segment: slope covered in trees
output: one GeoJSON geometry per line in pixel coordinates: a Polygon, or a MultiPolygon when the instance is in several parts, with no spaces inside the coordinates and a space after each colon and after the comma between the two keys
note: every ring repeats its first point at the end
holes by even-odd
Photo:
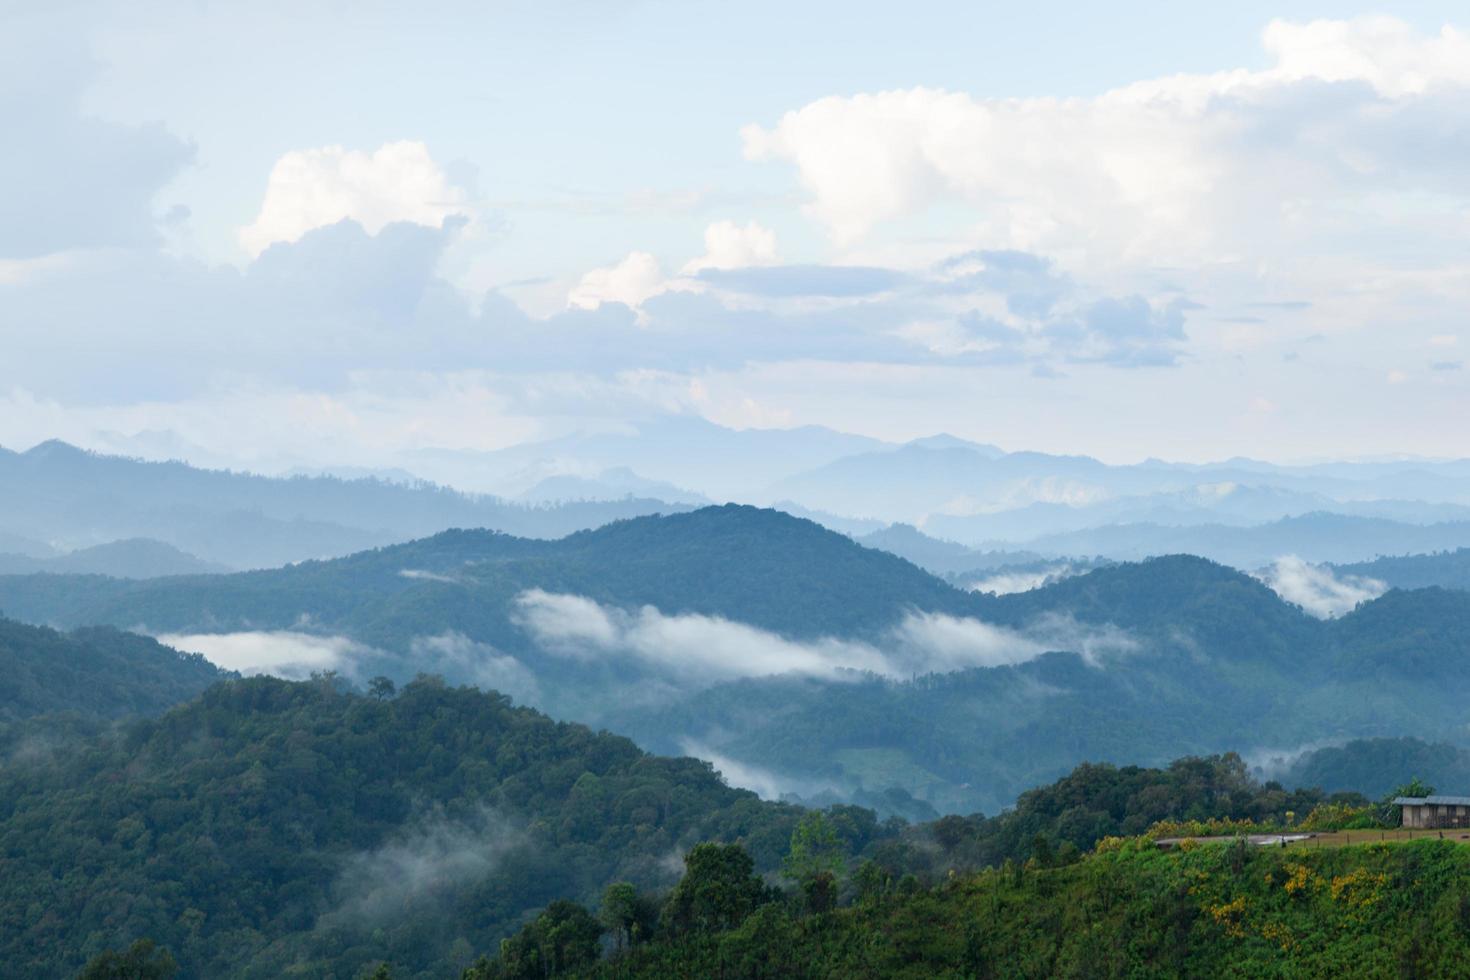
{"type": "Polygon", "coordinates": [[[193,697],[228,675],[196,654],[182,654],[145,637],[109,628],[82,628],[68,634],[0,618],[0,722],[11,722],[58,712],[101,718],[155,714],[193,697]]]}
{"type": "Polygon", "coordinates": [[[1470,795],[1470,751],[1446,743],[1431,743],[1411,737],[1352,740],[1341,746],[1327,747],[1307,753],[1285,768],[1279,778],[1289,784],[1321,787],[1330,791],[1356,791],[1372,797],[1383,796],[1410,778],[1416,778],[1447,795],[1470,795]]]}
{"type": "Polygon", "coordinates": [[[1399,589],[1417,589],[1435,586],[1463,590],[1470,589],[1470,548],[1462,548],[1425,554],[1381,557],[1374,560],[1335,566],[1336,571],[1343,574],[1375,579],[1399,589]]]}
{"type": "Polygon", "coordinates": [[[515,944],[465,974],[466,980],[506,980],[513,977],[601,977],[633,980],[685,976],[816,978],[1054,977],[1463,976],[1470,956],[1470,847],[1437,840],[1319,850],[1217,844],[1165,852],[1145,839],[1113,842],[1081,861],[1040,860],[955,878],[931,889],[875,872],[849,907],[812,914],[783,901],[760,904],[732,928],[686,929],[603,960],[569,946],[558,970],[528,972],[515,944]]]}
{"type": "Polygon", "coordinates": [[[361,697],[340,692],[328,681],[293,683],[259,678],[220,683],[189,704],[38,764],[15,761],[0,768],[0,957],[8,977],[64,977],[94,955],[147,937],[170,950],[189,976],[353,976],[362,965],[389,958],[409,976],[444,976],[469,963],[470,951],[491,946],[527,912],[563,895],[590,901],[613,879],[655,888],[670,881],[669,862],[696,840],[742,839],[765,869],[779,861],[799,813],[725,786],[706,763],[648,757],[626,739],[557,723],[495,695],[420,680],[393,697],[361,697]]]}

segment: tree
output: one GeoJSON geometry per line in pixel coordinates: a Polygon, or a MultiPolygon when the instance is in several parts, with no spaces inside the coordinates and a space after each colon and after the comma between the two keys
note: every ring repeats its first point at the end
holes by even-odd
{"type": "Polygon", "coordinates": [[[167,950],[158,948],[152,940],[144,938],[136,941],[123,953],[110,950],[100,953],[87,963],[78,975],[78,980],[168,980],[176,974],[178,968],[175,960],[167,950]]]}
{"type": "Polygon", "coordinates": [[[788,853],[782,864],[782,874],[795,881],[802,882],[822,873],[837,875],[845,869],[845,850],[830,820],[820,811],[809,811],[793,830],[788,853]]]}
{"type": "Polygon", "coordinates": [[[606,931],[613,935],[616,948],[619,952],[646,938],[651,931],[650,903],[642,897],[630,882],[616,882],[605,888],[599,910],[599,918],[606,931]]]}
{"type": "Polygon", "coordinates": [[[766,886],[754,873],[754,863],[749,854],[738,844],[701,843],[695,846],[685,858],[686,872],[669,897],[664,914],[671,930],[677,932],[712,932],[734,928],[768,897],[766,886]]]}
{"type": "Polygon", "coordinates": [[[579,970],[595,963],[600,953],[599,941],[603,928],[584,906],[566,900],[556,900],[516,935],[501,942],[498,959],[493,962],[482,962],[464,973],[466,980],[546,980],[564,972],[579,970]]]}
{"type": "Polygon", "coordinates": [[[379,700],[391,699],[396,692],[396,687],[393,681],[385,676],[372,677],[368,684],[368,691],[369,695],[379,700]]]}

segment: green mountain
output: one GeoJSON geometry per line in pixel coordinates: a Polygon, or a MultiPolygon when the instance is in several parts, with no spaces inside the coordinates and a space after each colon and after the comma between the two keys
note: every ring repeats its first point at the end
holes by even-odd
{"type": "Polygon", "coordinates": [[[1431,743],[1412,737],[1356,739],[1339,746],[1321,748],[1303,755],[1284,768],[1278,778],[1289,785],[1319,787],[1330,792],[1355,791],[1376,798],[1387,794],[1410,779],[1416,778],[1447,795],[1470,795],[1470,750],[1443,743],[1431,743]]]}
{"type": "Polygon", "coordinates": [[[1470,589],[1470,546],[1453,550],[1424,554],[1383,557],[1370,561],[1334,566],[1338,573],[1374,579],[1396,588],[1415,589],[1435,586],[1464,590],[1470,589]]]}
{"type": "Polygon", "coordinates": [[[1085,759],[1157,765],[1182,753],[1261,750],[1405,733],[1452,742],[1463,739],[1463,705],[1470,689],[1470,593],[1444,590],[1393,591],[1333,621],[1314,619],[1253,578],[1207,560],[1180,555],[1102,568],[1027,592],[999,596],[964,593],[901,559],[783,513],[734,505],[625,521],[551,541],[459,530],[343,558],[251,573],[125,582],[95,577],[0,577],[0,607],[26,620],[66,626],[93,623],[145,627],[186,648],[210,650],[213,634],[248,634],[253,645],[324,643],[328,667],[361,684],[380,673],[401,682],[423,671],[501,691],[554,715],[624,732],[650,751],[708,757],[740,784],[809,801],[849,800],[918,819],[930,807],[949,812],[995,811],[1029,786],[1055,778],[1085,759]]]}
{"type": "Polygon", "coordinates": [[[703,762],[649,757],[625,739],[550,720],[498,696],[421,679],[391,698],[342,694],[327,681],[296,683],[259,678],[220,683],[189,704],[37,763],[0,766],[0,957],[7,978],[70,976],[88,958],[147,936],[170,950],[188,976],[278,977],[287,975],[352,977],[376,960],[391,959],[406,976],[447,977],[520,923],[527,913],[562,895],[591,900],[611,881],[625,879],[651,889],[672,883],[679,854],[698,840],[743,840],[763,869],[778,862],[800,813],[729,787],[703,762]]]}
{"type": "Polygon", "coordinates": [[[147,638],[109,628],[85,628],[66,634],[0,619],[0,722],[13,722],[54,713],[70,713],[102,719],[154,714],[194,697],[213,683],[229,675],[197,655],[179,653],[147,638]]]}

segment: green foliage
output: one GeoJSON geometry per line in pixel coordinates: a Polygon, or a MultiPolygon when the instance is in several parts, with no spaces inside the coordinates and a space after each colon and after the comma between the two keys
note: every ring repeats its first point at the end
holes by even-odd
{"type": "Polygon", "coordinates": [[[602,930],[597,920],[582,906],[570,901],[560,900],[553,902],[515,936],[501,941],[497,960],[478,963],[463,974],[464,980],[539,980],[585,969],[596,963],[599,955],[599,940],[602,930]]]}
{"type": "Polygon", "coordinates": [[[1323,748],[1307,754],[1287,769],[1281,779],[1295,785],[1321,787],[1329,791],[1352,789],[1374,798],[1395,794],[1407,774],[1415,774],[1451,793],[1470,792],[1470,751],[1443,743],[1430,743],[1411,737],[1353,740],[1341,746],[1323,748]]]}
{"type": "Polygon", "coordinates": [[[821,874],[838,875],[844,871],[846,850],[828,816],[820,811],[811,811],[804,815],[793,832],[788,853],[782,863],[782,873],[790,879],[800,884],[821,874]]]}
{"type": "Polygon", "coordinates": [[[211,684],[230,676],[196,654],[180,654],[148,638],[107,628],[87,628],[67,634],[0,619],[0,723],[12,722],[50,713],[67,712],[94,718],[115,718],[132,714],[155,714],[197,695],[211,684]]]}
{"type": "Polygon", "coordinates": [[[145,938],[137,940],[121,953],[110,950],[98,954],[85,965],[77,976],[79,980],[168,980],[177,974],[178,965],[166,949],[158,949],[153,941],[145,938]]]}
{"type": "Polygon", "coordinates": [[[632,979],[715,975],[728,978],[963,977],[1074,978],[1208,976],[1258,977],[1403,976],[1462,977],[1470,954],[1470,848],[1438,841],[1321,850],[1244,848],[1236,842],[1165,853],[1146,843],[1111,847],[1067,866],[1014,873],[991,871],[950,879],[940,886],[855,904],[822,917],[801,917],[782,904],[767,905],[734,928],[714,936],[668,936],[612,962],[603,961],[568,976],[632,979]]]}
{"type": "Polygon", "coordinates": [[[760,904],[770,897],[769,889],[754,872],[754,862],[745,849],[736,844],[700,843],[685,856],[685,873],[670,895],[663,911],[663,926],[671,933],[710,932],[733,928],[741,922],[760,904]]]}
{"type": "Polygon", "coordinates": [[[331,683],[251,678],[220,683],[186,706],[57,753],[46,766],[0,766],[0,961],[8,978],[67,976],[97,951],[147,936],[168,947],[188,976],[275,977],[288,974],[352,977],[386,961],[405,979],[453,975],[558,897],[593,903],[611,881],[628,881],[644,891],[672,885],[665,858],[702,840],[743,840],[756,863],[725,893],[700,890],[685,919],[719,925],[751,907],[752,867],[775,869],[803,811],[727,787],[705,762],[648,757],[629,741],[512,707],[506,698],[421,678],[387,701],[344,693],[331,683]]]}

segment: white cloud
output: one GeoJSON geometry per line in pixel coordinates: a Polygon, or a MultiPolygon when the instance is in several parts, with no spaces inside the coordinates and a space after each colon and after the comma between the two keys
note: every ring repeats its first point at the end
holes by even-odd
{"type": "Polygon", "coordinates": [[[535,705],[541,703],[542,691],[532,671],[514,657],[502,653],[490,645],[475,641],[458,632],[449,631],[435,636],[417,637],[410,643],[410,653],[416,669],[424,672],[444,674],[466,679],[484,690],[494,690],[510,696],[520,704],[535,705]]]}
{"type": "Polygon", "coordinates": [[[729,269],[772,264],[777,261],[776,238],[774,232],[752,220],[743,226],[732,221],[726,220],[709,224],[704,233],[705,254],[687,263],[682,270],[683,275],[693,275],[704,269],[729,269]]]}
{"type": "Polygon", "coordinates": [[[620,303],[635,309],[666,288],[665,277],[657,259],[647,252],[633,251],[616,265],[594,269],[586,273],[568,295],[568,306],[572,308],[593,310],[605,303],[620,303]]]}
{"type": "Polygon", "coordinates": [[[335,146],[287,152],[274,164],[258,217],[238,233],[241,246],[254,257],[276,242],[295,242],[310,230],[351,218],[373,235],[390,223],[404,221],[439,228],[447,217],[466,213],[467,204],[463,190],[453,185],[421,142],[401,141],[384,144],[372,153],[335,146]]]}
{"type": "Polygon", "coordinates": [[[1321,618],[1330,618],[1350,611],[1360,603],[1377,597],[1387,591],[1387,585],[1379,580],[1352,576],[1337,577],[1330,568],[1313,565],[1296,556],[1282,556],[1268,568],[1256,573],[1257,577],[1285,600],[1300,606],[1311,615],[1321,618]]]}
{"type": "Polygon", "coordinates": [[[851,679],[853,670],[899,679],[923,674],[1024,663],[1049,650],[1074,650],[1095,664],[1108,655],[1133,649],[1137,646],[1125,633],[1112,627],[1088,627],[1054,617],[1043,619],[1022,633],[972,618],[916,611],[906,615],[887,635],[873,643],[827,637],[805,641],[792,640],[762,629],[719,617],[696,614],[666,615],[650,605],[633,612],[606,607],[584,597],[530,590],[518,596],[518,621],[541,646],[553,654],[587,660],[625,656],[655,667],[685,684],[706,685],[738,678],[794,674],[833,680],[851,679]]]}
{"type": "Polygon", "coordinates": [[[367,652],[367,648],[341,636],[320,636],[290,631],[246,631],[221,634],[163,634],[156,638],[163,644],[185,652],[199,653],[217,666],[249,675],[266,674],[291,679],[303,679],[313,672],[335,670],[350,672],[351,662],[358,655],[367,652]]]}
{"type": "Polygon", "coordinates": [[[909,653],[910,666],[917,672],[945,672],[971,667],[1003,666],[1029,661],[1044,652],[1045,648],[1014,631],[988,624],[973,618],[952,616],[936,613],[913,613],[905,617],[895,632],[900,643],[909,653]]]}
{"type": "Polygon", "coordinates": [[[880,222],[912,214],[940,201],[961,201],[975,209],[980,237],[995,246],[1031,249],[1106,266],[1132,262],[1230,263],[1271,249],[1284,256],[1305,236],[1318,235],[1340,251],[1344,230],[1372,225],[1379,210],[1390,223],[1405,219],[1402,197],[1422,193],[1470,196],[1463,170],[1449,164],[1460,152],[1445,117],[1462,103],[1437,101],[1470,85],[1470,39],[1451,28],[1429,38],[1390,18],[1270,25],[1263,38],[1274,67],[1146,80],[1090,98],[983,99],[965,93],[919,88],[823,98],[785,114],[773,127],[748,126],[741,132],[747,159],[789,161],[811,194],[809,210],[843,244],[854,243],[880,222]]]}

